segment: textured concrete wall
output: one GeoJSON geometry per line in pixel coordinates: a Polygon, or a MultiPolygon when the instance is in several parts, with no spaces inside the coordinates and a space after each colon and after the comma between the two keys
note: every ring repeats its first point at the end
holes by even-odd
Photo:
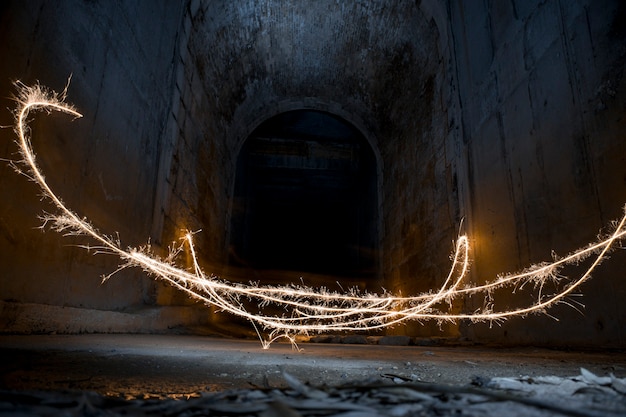
{"type": "MultiPolygon", "coordinates": [[[[620,2],[606,1],[597,2],[453,1],[450,8],[450,23],[456,54],[462,135],[467,161],[466,210],[469,215],[467,224],[474,247],[473,277],[478,283],[492,278],[499,272],[514,271],[534,263],[551,260],[551,249],[561,256],[594,240],[599,230],[621,215],[626,193],[626,143],[624,139],[625,84],[623,79],[625,44],[624,9],[620,2]]],[[[626,336],[623,326],[626,316],[623,302],[626,292],[623,270],[626,260],[619,254],[604,264],[582,289],[584,297],[575,299],[587,305],[582,315],[566,305],[551,311],[560,321],[542,317],[512,320],[503,326],[490,329],[483,325],[470,325],[464,330],[471,338],[506,343],[589,344],[623,344],[626,336]]],[[[524,292],[496,294],[496,306],[506,307],[531,301],[524,292]]],[[[580,269],[567,273],[580,274],[580,269]]]]}
{"type": "Polygon", "coordinates": [[[311,109],[331,112],[353,124],[365,135],[377,156],[379,189],[382,276],[390,289],[427,290],[438,281],[416,277],[439,275],[444,270],[450,248],[450,237],[459,219],[453,191],[454,165],[446,156],[455,150],[447,149],[446,68],[439,49],[437,26],[412,2],[345,3],[330,1],[319,2],[313,7],[295,2],[214,2],[202,5],[184,26],[191,27],[185,59],[186,76],[181,87],[180,130],[185,132],[175,150],[176,168],[172,170],[171,204],[165,216],[165,235],[173,237],[182,224],[202,225],[199,247],[215,265],[224,262],[228,247],[229,205],[233,190],[236,158],[244,140],[263,121],[281,112],[296,109],[311,109]],[[427,249],[438,254],[427,261],[418,255],[427,249]]]}
{"type": "MultiPolygon", "coordinates": [[[[162,165],[155,220],[157,228],[154,234],[164,243],[176,240],[183,229],[202,230],[196,237],[197,248],[205,269],[219,273],[233,271],[224,267],[228,258],[236,161],[243,142],[260,123],[282,112],[298,109],[309,109],[330,112],[353,124],[368,140],[376,157],[378,168],[377,188],[380,283],[369,288],[416,293],[438,287],[445,277],[451,244],[462,214],[458,205],[456,139],[448,130],[449,89],[451,58],[444,58],[449,46],[441,43],[436,20],[441,19],[442,9],[430,1],[419,7],[410,1],[357,3],[319,2],[314,7],[296,2],[245,2],[213,1],[208,3],[192,2],[181,28],[181,47],[176,60],[184,64],[178,69],[173,112],[175,120],[169,129],[172,140],[167,149],[173,157],[162,165]]],[[[185,303],[185,296],[172,289],[160,289],[159,303],[185,303]]],[[[429,334],[439,329],[416,325],[409,328],[409,334],[429,334]]]]}
{"type": "MultiPolygon", "coordinates": [[[[71,209],[87,217],[104,233],[119,234],[124,245],[141,245],[150,237],[158,165],[163,149],[162,137],[171,100],[175,63],[171,59],[177,47],[177,34],[183,10],[176,2],[83,2],[5,1],[0,8],[0,101],[0,126],[10,126],[13,122],[10,111],[16,104],[8,98],[16,93],[10,82],[18,79],[28,85],[37,81],[60,92],[71,75],[68,98],[85,116],[74,121],[64,115],[35,116],[33,126],[33,144],[40,164],[49,182],[71,209]]],[[[4,161],[0,166],[0,298],[5,301],[110,310],[129,309],[151,303],[154,297],[154,284],[137,271],[123,272],[101,285],[101,275],[115,270],[120,260],[96,255],[71,246],[84,242],[79,239],[62,237],[55,232],[40,232],[38,215],[52,207],[40,199],[38,190],[24,177],[16,175],[4,161]]],[[[17,158],[12,129],[0,129],[0,159],[7,160],[17,158]]]]}

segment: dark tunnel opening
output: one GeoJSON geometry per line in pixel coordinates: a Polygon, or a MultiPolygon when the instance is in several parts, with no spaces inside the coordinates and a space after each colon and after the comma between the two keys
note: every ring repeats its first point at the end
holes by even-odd
{"type": "Polygon", "coordinates": [[[259,271],[293,271],[329,275],[336,277],[371,278],[377,276],[377,178],[376,159],[368,142],[356,128],[344,120],[328,113],[309,110],[297,110],[280,114],[265,121],[253,131],[244,144],[238,156],[231,230],[230,265],[249,267],[259,271]]]}

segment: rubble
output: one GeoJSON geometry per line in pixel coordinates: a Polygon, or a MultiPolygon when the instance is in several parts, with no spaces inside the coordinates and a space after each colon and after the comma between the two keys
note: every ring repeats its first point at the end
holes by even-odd
{"type": "Polygon", "coordinates": [[[394,417],[456,415],[469,417],[491,415],[522,416],[574,416],[583,417],[618,416],[626,414],[626,380],[611,376],[598,376],[581,367],[581,375],[565,378],[556,376],[508,378],[502,377],[475,381],[471,384],[463,386],[409,382],[394,379],[387,383],[376,381],[332,387],[313,387],[286,373],[281,374],[287,388],[238,389],[212,393],[191,393],[185,398],[151,399],[126,399],[105,396],[91,392],[53,391],[0,391],[0,416],[55,416],[60,415],[83,416],[158,416],[173,415],[186,417],[212,415],[246,417],[309,417],[319,416],[364,417],[390,416],[394,417]]]}

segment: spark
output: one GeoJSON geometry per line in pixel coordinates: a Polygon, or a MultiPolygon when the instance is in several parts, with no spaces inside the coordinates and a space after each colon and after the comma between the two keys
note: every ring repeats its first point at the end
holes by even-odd
{"type": "Polygon", "coordinates": [[[68,85],[60,95],[37,84],[29,87],[17,81],[16,131],[21,160],[10,162],[17,172],[26,176],[38,185],[57,210],[57,214],[45,214],[42,227],[47,226],[66,235],[86,236],[94,241],[96,245],[84,245],[88,249],[95,249],[97,253],[116,254],[122,262],[118,269],[104,277],[104,281],[123,269],[137,266],[152,278],[166,282],[194,299],[250,321],[266,349],[277,339],[285,338],[297,348],[295,336],[332,331],[367,331],[393,326],[408,321],[424,321],[453,322],[461,320],[497,323],[514,316],[525,316],[536,313],[548,315],[547,310],[558,304],[568,305],[578,310],[583,304],[571,300],[607,255],[626,235],[626,206],[622,219],[613,223],[613,232],[563,257],[554,256],[552,261],[531,266],[520,272],[498,275],[495,280],[479,285],[467,284],[470,260],[469,238],[463,234],[455,241],[450,270],[441,287],[436,291],[408,297],[395,296],[385,291],[380,295],[353,289],[332,292],[326,288],[314,288],[303,285],[273,286],[230,282],[205,273],[199,264],[194,245],[192,232],[187,232],[181,242],[172,246],[167,257],[156,256],[149,245],[133,248],[123,248],[119,239],[103,234],[86,219],[69,209],[50,187],[37,163],[30,139],[28,124],[30,113],[37,110],[48,112],[57,111],[78,118],[83,117],[75,108],[65,102],[68,85]],[[535,300],[525,307],[498,310],[494,309],[494,291],[505,288],[517,289],[531,283],[536,290],[535,300]],[[486,300],[482,307],[471,313],[458,313],[453,310],[454,301],[471,296],[482,296],[486,300]],[[589,258],[594,258],[577,279],[566,279],[560,274],[566,265],[576,265],[589,258]],[[189,271],[176,265],[177,256],[186,249],[193,261],[193,270],[189,271]],[[268,312],[275,306],[282,306],[285,313],[279,316],[268,312]],[[557,290],[547,295],[545,284],[555,282],[557,290]],[[244,306],[253,304],[258,306],[258,312],[251,312],[244,306]]]}

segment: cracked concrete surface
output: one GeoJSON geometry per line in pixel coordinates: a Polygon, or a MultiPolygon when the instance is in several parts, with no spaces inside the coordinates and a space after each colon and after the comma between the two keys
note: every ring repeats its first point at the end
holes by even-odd
{"type": "Polygon", "coordinates": [[[106,395],[130,398],[173,398],[205,392],[241,388],[286,387],[282,372],[286,372],[313,386],[336,386],[348,383],[378,380],[387,382],[391,380],[463,385],[495,377],[541,376],[552,375],[565,377],[580,374],[581,366],[598,375],[614,374],[618,377],[626,377],[626,354],[621,351],[578,352],[527,347],[505,348],[478,346],[392,346],[303,343],[300,351],[293,350],[289,344],[276,343],[264,351],[258,341],[195,336],[90,334],[86,335],[0,335],[0,389],[31,390],[78,390],[93,391],[106,395]]]}

